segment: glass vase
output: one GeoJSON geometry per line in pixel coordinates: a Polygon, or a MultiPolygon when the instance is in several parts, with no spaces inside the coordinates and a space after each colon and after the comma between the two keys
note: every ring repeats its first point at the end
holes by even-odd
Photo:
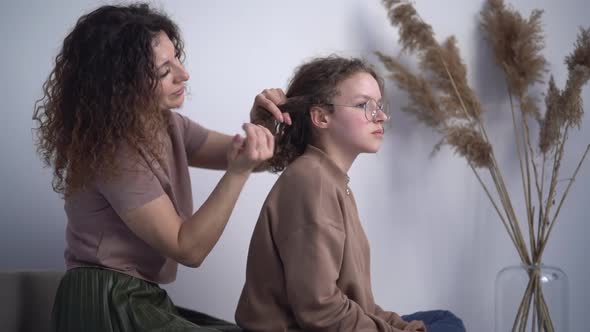
{"type": "Polygon", "coordinates": [[[520,265],[508,266],[497,273],[495,287],[495,332],[521,331],[530,332],[569,332],[569,282],[566,274],[560,268],[539,264],[532,265],[520,265]]]}

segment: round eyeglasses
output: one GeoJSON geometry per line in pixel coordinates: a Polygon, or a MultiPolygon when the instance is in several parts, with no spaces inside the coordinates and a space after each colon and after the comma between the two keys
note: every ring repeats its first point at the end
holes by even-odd
{"type": "Polygon", "coordinates": [[[376,122],[378,118],[379,112],[381,112],[385,115],[384,121],[390,120],[390,114],[386,104],[382,103],[379,103],[373,99],[370,99],[365,102],[355,105],[348,105],[328,103],[323,104],[327,106],[332,106],[349,107],[364,110],[364,113],[367,120],[372,122],[376,122]]]}

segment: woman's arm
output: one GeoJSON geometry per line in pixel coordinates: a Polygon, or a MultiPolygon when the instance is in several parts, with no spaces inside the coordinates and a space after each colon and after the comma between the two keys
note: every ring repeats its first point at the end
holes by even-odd
{"type": "Polygon", "coordinates": [[[208,130],[207,138],[201,147],[194,153],[188,156],[188,160],[189,166],[194,167],[219,170],[226,170],[228,166],[227,154],[232,145],[232,136],[220,133],[212,130],[208,130]]]}
{"type": "Polygon", "coordinates": [[[228,156],[228,169],[206,201],[192,216],[183,221],[177,214],[173,205],[167,195],[163,195],[140,207],[129,211],[121,217],[131,230],[139,237],[163,254],[174,259],[184,265],[196,267],[201,264],[217,242],[225,227],[241,191],[252,169],[261,162],[271,157],[274,146],[274,141],[269,131],[264,128],[250,124],[245,124],[246,138],[236,135],[232,141],[228,156]]]}
{"type": "MultiPolygon", "coordinates": [[[[207,138],[201,147],[191,155],[188,156],[189,165],[193,167],[221,170],[225,170],[228,166],[226,157],[231,145],[232,137],[215,131],[209,130],[207,138]]],[[[282,114],[277,105],[283,104],[286,99],[284,92],[280,89],[266,89],[256,96],[252,107],[250,113],[251,120],[256,118],[258,112],[269,112],[278,120],[290,124],[291,120],[287,113],[282,114]]],[[[262,168],[254,170],[256,171],[265,170],[262,168]]]]}

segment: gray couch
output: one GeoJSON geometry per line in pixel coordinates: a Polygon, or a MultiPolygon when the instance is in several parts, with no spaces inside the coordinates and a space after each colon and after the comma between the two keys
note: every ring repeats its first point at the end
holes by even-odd
{"type": "Polygon", "coordinates": [[[5,332],[21,332],[30,331],[39,332],[50,331],[50,321],[52,305],[59,282],[64,273],[63,271],[41,270],[36,271],[0,271],[0,297],[2,300],[0,310],[0,331],[5,332]]]}

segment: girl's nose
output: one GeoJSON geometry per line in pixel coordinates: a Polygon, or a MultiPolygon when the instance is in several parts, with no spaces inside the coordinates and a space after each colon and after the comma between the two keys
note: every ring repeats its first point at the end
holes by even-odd
{"type": "Polygon", "coordinates": [[[391,118],[390,117],[384,110],[380,109],[378,109],[375,117],[375,121],[378,122],[382,122],[387,121],[391,118]]]}

